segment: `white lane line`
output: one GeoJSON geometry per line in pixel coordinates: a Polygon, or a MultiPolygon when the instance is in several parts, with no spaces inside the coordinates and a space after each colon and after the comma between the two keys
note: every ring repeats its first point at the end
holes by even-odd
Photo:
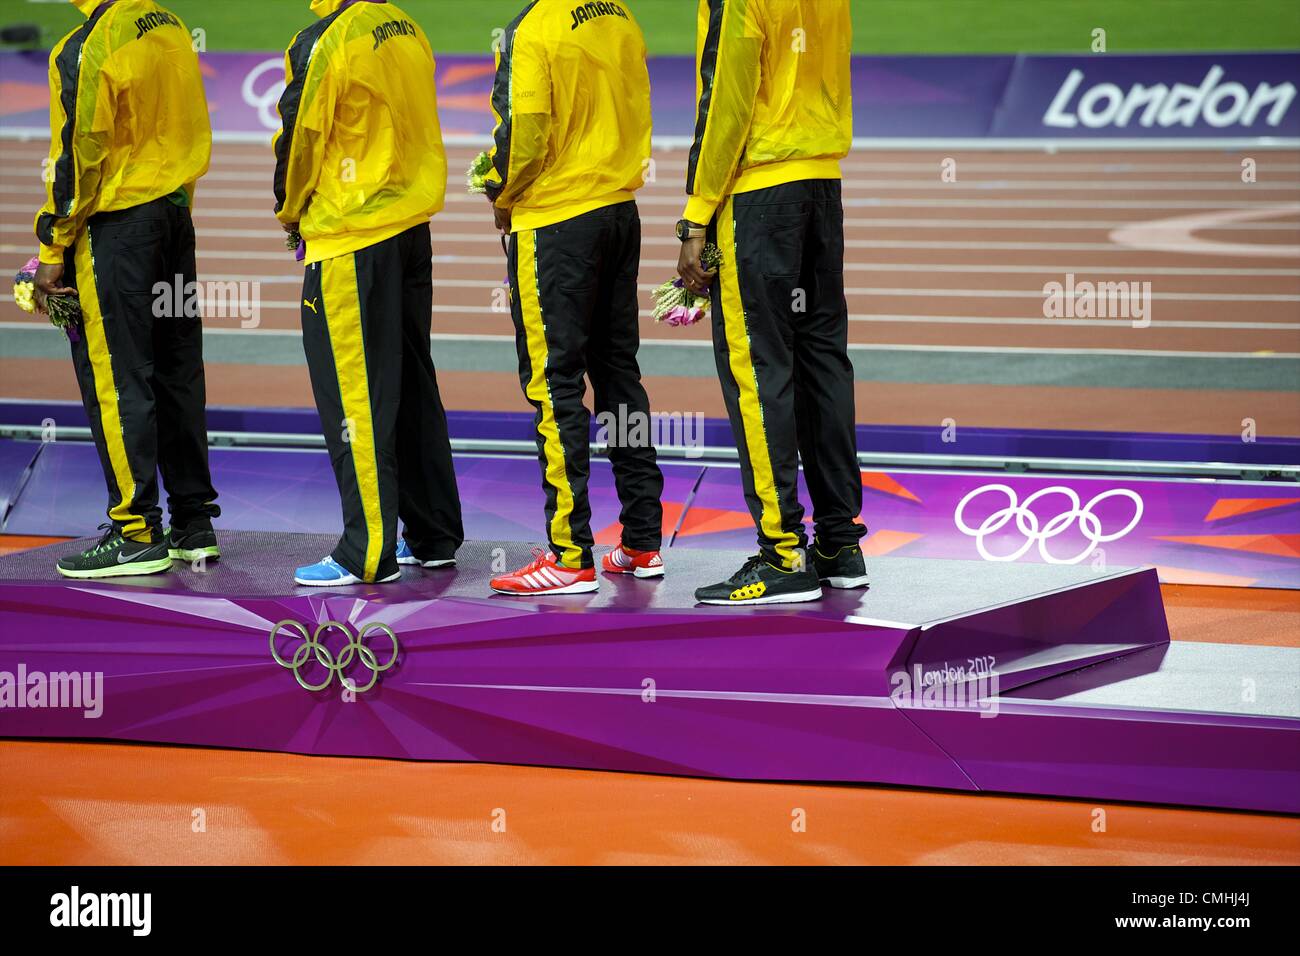
{"type": "Polygon", "coordinates": [[[903,249],[917,250],[982,251],[991,250],[1045,252],[1049,251],[1122,253],[1138,255],[1143,253],[1110,242],[1057,242],[1039,241],[1029,242],[998,240],[967,241],[963,240],[926,240],[880,239],[876,240],[852,240],[854,248],[899,250],[903,249]]]}
{"type": "MultiPolygon", "coordinates": [[[[874,196],[862,198],[846,196],[842,203],[846,211],[880,209],[1064,209],[1079,210],[1102,209],[1125,210],[1206,210],[1272,208],[1277,204],[1278,199],[1228,200],[1211,197],[1200,199],[1151,201],[1147,200],[1099,199],[1067,200],[1056,198],[991,198],[987,199],[947,198],[883,198],[874,196]]],[[[195,213],[195,218],[271,218],[270,202],[263,208],[223,208],[198,202],[195,213]]],[[[637,200],[640,207],[665,206],[675,209],[683,204],[679,196],[658,196],[641,194],[637,200]]],[[[38,196],[27,203],[0,203],[0,213],[19,213],[33,216],[41,201],[38,196]]],[[[479,196],[448,197],[448,208],[463,206],[485,209],[486,205],[479,196]]],[[[214,198],[250,199],[264,198],[262,193],[244,190],[226,190],[227,195],[214,198]]],[[[466,221],[484,221],[481,213],[466,219],[463,213],[444,211],[438,218],[466,221]]],[[[27,194],[28,190],[0,187],[0,194],[27,194]]],[[[200,191],[199,199],[214,197],[216,190],[200,191]]],[[[862,219],[849,214],[845,219],[848,226],[862,219]]],[[[643,217],[643,221],[663,221],[652,217],[643,217]]]]}
{"type": "Polygon", "coordinates": [[[1155,251],[1215,255],[1258,256],[1300,258],[1300,245],[1258,245],[1217,241],[1199,238],[1193,234],[1201,230],[1215,230],[1252,225],[1248,220],[1270,216],[1300,214],[1300,203],[1277,204],[1270,209],[1258,210],[1230,211],[1178,217],[1150,222],[1131,223],[1116,229],[1110,235],[1110,239],[1119,244],[1148,251],[1155,251]]]}
{"type": "MultiPolygon", "coordinates": [[[[1136,224],[1131,220],[993,219],[977,217],[955,219],[926,217],[895,218],[845,217],[845,229],[970,229],[1036,231],[1040,230],[1107,231],[1124,228],[1136,224]]],[[[196,222],[229,218],[241,220],[263,217],[272,220],[266,210],[235,209],[206,211],[200,206],[195,213],[196,222]]],[[[1237,231],[1269,231],[1300,232],[1300,223],[1234,222],[1228,221],[1214,228],[1237,231]]],[[[237,238],[274,237],[283,238],[282,229],[248,230],[207,229],[206,235],[237,238]]],[[[480,214],[444,212],[434,218],[435,237],[440,223],[484,223],[485,217],[480,214]]],[[[641,216],[643,225],[663,227],[665,233],[677,221],[677,217],[641,216]]],[[[0,232],[31,232],[32,227],[26,224],[0,223],[0,232]]],[[[500,244],[497,234],[486,231],[473,238],[500,244]]],[[[1242,211],[1256,216],[1271,215],[1275,205],[1263,209],[1242,211]]],[[[643,243],[676,242],[670,234],[666,238],[643,238],[643,243]]],[[[1284,252],[1277,255],[1292,255],[1284,252]]]]}
{"type": "MultiPolygon", "coordinates": [[[[849,316],[849,321],[859,323],[933,325],[967,325],[997,327],[1015,327],[1019,326],[1111,328],[1124,331],[1134,329],[1129,319],[921,315],[863,313],[849,316]]],[[[1214,329],[1252,331],[1300,331],[1300,323],[1264,322],[1157,320],[1151,323],[1150,328],[1171,329],[1214,329]]],[[[466,315],[495,315],[506,321],[508,314],[489,306],[443,305],[435,303],[432,308],[433,314],[466,315]]],[[[263,310],[301,312],[301,303],[296,300],[262,300],[258,306],[263,310]]],[[[216,312],[224,303],[214,299],[201,302],[202,310],[216,312]]],[[[649,319],[653,314],[650,309],[640,309],[639,316],[649,319]]],[[[0,302],[14,302],[12,294],[2,294],[0,302]]],[[[42,327],[41,323],[16,323],[23,327],[42,327]]],[[[254,329],[240,331],[260,331],[254,329]]]]}
{"type": "MultiPolygon", "coordinates": [[[[1143,357],[1278,360],[1300,360],[1300,352],[1254,351],[1216,351],[1194,350],[1095,348],[921,344],[850,343],[847,348],[852,352],[928,352],[950,354],[1000,354],[1143,357]]],[[[514,334],[463,333],[434,332],[430,339],[440,342],[469,342],[515,344],[514,334]]],[[[301,329],[251,329],[205,326],[205,334],[232,335],[301,337],[301,329]]],[[[641,338],[641,345],[669,348],[714,348],[710,339],[641,338]]],[[[49,328],[44,323],[0,321],[0,331],[12,329],[49,328]]]]}
{"type": "Polygon", "coordinates": [[[1246,183],[1242,181],[1240,166],[1220,180],[1114,180],[1100,179],[1078,180],[1017,180],[1008,177],[984,180],[965,180],[960,177],[961,164],[958,162],[958,180],[951,182],[942,182],[937,165],[933,179],[853,179],[845,181],[846,185],[851,183],[855,188],[877,190],[919,190],[936,189],[948,191],[1022,191],[1054,190],[1069,191],[1114,191],[1118,189],[1132,189],[1138,191],[1228,191],[1251,192],[1262,188],[1300,190],[1300,180],[1246,183]]]}
{"type": "MultiPolygon", "coordinates": [[[[1190,276],[1257,276],[1300,277],[1300,268],[1147,267],[1138,265],[1120,266],[1101,266],[1081,264],[1059,266],[1046,264],[1030,265],[949,263],[857,263],[845,262],[845,271],[884,272],[948,273],[1039,274],[1050,277],[1069,272],[1080,274],[1100,274],[1190,276]]],[[[643,262],[642,265],[665,266],[676,267],[676,260],[661,262],[643,262]]],[[[1030,248],[1040,248],[1036,243],[1030,248]]]]}
{"type": "MultiPolygon", "coordinates": [[[[1112,274],[1130,276],[1137,281],[1153,275],[1184,277],[1215,275],[1246,277],[1300,277],[1300,270],[1276,269],[1221,270],[1116,268],[1110,269],[1082,266],[1057,268],[1049,267],[956,268],[937,266],[846,263],[846,271],[920,273],[983,273],[1034,274],[1055,281],[1068,272],[1076,275],[1076,282],[1085,280],[1088,275],[1112,274]]],[[[1017,298],[1042,298],[1044,293],[1037,290],[972,290],[933,288],[903,288],[895,289],[846,287],[845,295],[1017,298]]],[[[232,274],[206,267],[206,260],[228,258],[259,260],[267,257],[257,254],[230,256],[205,252],[199,256],[199,277],[218,277],[219,281],[298,285],[302,282],[301,269],[279,274],[232,274]]],[[[1227,294],[1202,292],[1170,293],[1152,293],[1152,299],[1187,301],[1242,301],[1283,302],[1300,301],[1300,294],[1227,294]]],[[[448,277],[435,271],[435,288],[462,288],[488,290],[504,288],[504,280],[448,277]]],[[[434,265],[474,265],[501,266],[500,257],[434,256],[434,265]]],[[[659,269],[670,275],[676,265],[675,261],[642,261],[642,267],[659,269]]],[[[649,293],[657,287],[657,283],[638,283],[639,291],[649,293]]],[[[0,253],[25,252],[19,247],[0,247],[0,253]]]]}
{"type": "MultiPolygon", "coordinates": [[[[1176,141],[1145,143],[1146,149],[1131,157],[1090,159],[1073,154],[1051,154],[1040,147],[1030,151],[1008,151],[992,141],[981,147],[978,142],[962,147],[957,156],[959,169],[1005,172],[1019,170],[1090,172],[1218,172],[1240,175],[1240,166],[1225,156],[1225,152],[1247,154],[1252,151],[1244,146],[1228,146],[1220,142],[1203,152],[1176,141]]],[[[895,171],[915,173],[931,159],[937,168],[941,159],[955,154],[945,149],[955,141],[945,140],[911,148],[925,159],[894,159],[896,148],[874,150],[868,145],[859,145],[840,166],[846,172],[895,171]]],[[[274,131],[266,130],[266,143],[216,142],[212,155],[214,164],[251,164],[275,166],[269,140],[274,131]]],[[[48,128],[33,129],[33,137],[0,136],[0,153],[31,154],[38,159],[47,155],[48,128]]],[[[1261,168],[1300,172],[1300,164],[1294,161],[1295,150],[1265,150],[1255,154],[1261,168]]],[[[660,168],[685,169],[685,149],[672,145],[652,149],[660,168]]],[[[449,164],[468,164],[481,147],[445,137],[449,164]]],[[[1078,144],[1084,152],[1108,151],[1112,144],[1078,144]]]]}
{"type": "MultiPolygon", "coordinates": [[[[849,178],[841,181],[845,193],[860,191],[904,191],[989,192],[1096,191],[1119,192],[1130,190],[1137,192],[1241,192],[1245,194],[1273,191],[1300,191],[1300,180],[1261,180],[1254,183],[1240,182],[1240,168],[1225,171],[1223,180],[1133,180],[1113,179],[1091,180],[1007,179],[961,179],[951,183],[940,181],[937,168],[934,179],[914,180],[889,179],[875,180],[849,178]]],[[[638,194],[639,201],[663,202],[684,202],[684,176],[667,181],[662,175],[655,182],[647,184],[638,194]]],[[[250,173],[236,170],[212,170],[200,180],[199,195],[203,195],[206,183],[229,182],[249,183],[250,173]]],[[[483,197],[460,191],[458,181],[454,175],[448,185],[447,201],[484,203],[483,197]]],[[[265,167],[269,195],[272,167],[265,167]]]]}
{"type": "MultiPolygon", "coordinates": [[[[1133,225],[1134,221],[1037,219],[1023,220],[988,219],[975,217],[960,219],[914,217],[910,218],[866,218],[846,219],[845,229],[962,229],[1034,231],[1110,232],[1133,225]]],[[[439,224],[483,223],[483,216],[443,212],[433,219],[434,240],[477,241],[499,244],[499,235],[490,231],[466,234],[444,234],[439,224]]],[[[227,229],[199,226],[199,234],[211,237],[283,239],[283,231],[278,229],[227,229]]],[[[678,220],[668,217],[642,216],[643,225],[662,227],[643,237],[643,244],[670,245],[678,243],[668,227],[678,220]]],[[[1237,222],[1214,227],[1232,231],[1300,232],[1300,224],[1237,222]]],[[[2,223],[0,233],[31,233],[32,228],[29,224],[2,223]]],[[[1268,253],[1269,246],[1265,245],[1251,255],[1295,256],[1295,252],[1268,253]]],[[[845,244],[851,248],[857,243],[872,242],[849,238],[845,244]]],[[[195,217],[200,224],[206,219],[202,213],[195,217]]],[[[1039,244],[1030,244],[1027,248],[1044,248],[1039,244]]],[[[989,243],[978,243],[979,248],[989,247],[989,243]]],[[[1294,248],[1289,246],[1276,246],[1283,249],[1294,248]]]]}
{"type": "MultiPolygon", "coordinates": [[[[1026,159],[1025,155],[990,149],[964,149],[956,155],[959,180],[963,172],[990,172],[1006,176],[1021,172],[1127,174],[1196,173],[1240,177],[1240,165],[1224,158],[1222,150],[1206,154],[1206,161],[1187,161],[1200,154],[1183,150],[1173,142],[1164,150],[1178,157],[1164,160],[1156,152],[1146,153],[1141,158],[1082,160],[1063,156],[1026,159]]],[[[862,158],[871,152],[860,148],[840,165],[843,173],[901,172],[916,175],[918,171],[932,165],[938,174],[940,161],[954,154],[937,146],[915,150],[923,156],[912,161],[862,158]]],[[[268,130],[266,146],[217,143],[212,154],[212,166],[244,166],[274,168],[276,159],[270,148],[268,130]]],[[[48,154],[48,130],[43,130],[38,138],[27,140],[0,138],[0,157],[29,159],[37,163],[48,154]]],[[[1260,173],[1300,173],[1300,163],[1288,160],[1285,153],[1266,151],[1254,154],[1260,173]]],[[[685,174],[684,150],[656,149],[652,151],[661,180],[663,171],[685,174]]],[[[475,148],[448,143],[446,152],[453,176],[477,154],[475,148]]],[[[1243,156],[1251,150],[1240,149],[1243,156]]]]}
{"type": "MultiPolygon", "coordinates": [[[[1045,293],[1040,290],[1000,290],[917,287],[845,287],[845,294],[851,296],[965,298],[1025,298],[1042,299],[1045,293]]],[[[1151,299],[1175,301],[1242,301],[1265,302],[1300,302],[1300,294],[1235,293],[1188,292],[1184,293],[1152,292],[1151,299]]],[[[437,288],[451,288],[489,290],[504,288],[504,279],[476,279],[435,276],[435,295],[437,288]]],[[[286,274],[277,275],[261,274],[229,275],[221,274],[221,281],[258,282],[263,284],[298,283],[302,281],[300,275],[286,274]]],[[[639,283],[638,290],[648,293],[657,288],[658,283],[639,283]]],[[[1059,279],[1065,272],[1048,273],[1048,278],[1059,279]]]]}
{"type": "MultiPolygon", "coordinates": [[[[844,291],[847,296],[950,298],[986,298],[999,299],[1026,298],[1042,300],[1045,294],[1042,290],[1001,290],[918,287],[846,287],[844,291]]],[[[1267,302],[1276,303],[1300,302],[1300,294],[1180,292],[1152,292],[1152,300],[1182,301],[1267,302]]],[[[435,277],[435,295],[437,287],[491,290],[505,287],[503,280],[435,277]]],[[[657,287],[658,283],[641,283],[637,286],[641,292],[650,293],[657,287]]],[[[1059,272],[1049,278],[1061,278],[1065,272],[1059,272]]],[[[240,277],[222,277],[228,279],[236,279],[240,277]]]]}
{"type": "MultiPolygon", "coordinates": [[[[1047,279],[1058,279],[1066,273],[1073,273],[1078,278],[1090,275],[1118,275],[1141,279],[1148,276],[1194,277],[1208,276],[1300,278],[1300,268],[1220,268],[1119,266],[1065,265],[988,265],[930,263],[869,263],[845,262],[845,272],[948,274],[1017,274],[1042,276],[1047,279]]],[[[502,266],[502,256],[433,255],[433,265],[502,266]]],[[[204,261],[213,259],[266,260],[265,254],[238,251],[219,252],[204,250],[199,253],[200,272],[212,271],[201,268],[204,261]]],[[[677,264],[676,260],[653,260],[641,259],[641,269],[661,270],[673,275],[677,264]]],[[[233,281],[279,281],[285,276],[279,275],[222,276],[233,281]]],[[[25,252],[23,247],[0,246],[0,254],[25,252]]],[[[434,274],[436,284],[450,284],[452,280],[434,274]]],[[[301,281],[299,267],[291,277],[293,281],[301,281]]],[[[485,287],[495,287],[501,283],[487,281],[485,287]]],[[[654,288],[654,284],[642,284],[647,288],[654,288]]]]}
{"type": "MultiPolygon", "coordinates": [[[[1126,330],[1133,328],[1129,319],[965,316],[937,315],[859,314],[848,317],[851,322],[1009,326],[1061,326],[1106,327],[1126,330]]],[[[1269,322],[1202,321],[1165,320],[1154,319],[1149,328],[1222,329],[1290,331],[1300,330],[1300,323],[1269,322]]]]}
{"type": "Polygon", "coordinates": [[[1215,197],[1208,197],[1203,200],[1167,200],[1161,201],[1106,199],[1090,199],[1068,200],[1056,198],[1000,198],[978,199],[950,198],[939,199],[919,198],[859,198],[845,197],[842,204],[846,210],[861,210],[874,208],[961,209],[1110,209],[1156,210],[1171,209],[1247,209],[1272,207],[1278,199],[1251,201],[1231,201],[1215,197]]]}
{"type": "MultiPolygon", "coordinates": [[[[929,240],[874,240],[846,239],[846,248],[893,250],[928,250],[983,251],[991,250],[1049,252],[1098,252],[1136,257],[1156,254],[1108,242],[1092,242],[1062,243],[1044,242],[929,240]]],[[[496,260],[504,262],[497,236],[491,233],[459,234],[435,232],[433,239],[436,248],[445,243],[459,247],[472,243],[491,244],[499,251],[496,260]]],[[[265,260],[274,256],[270,252],[242,250],[215,250],[205,246],[201,250],[201,257],[265,260]]],[[[251,231],[198,229],[199,237],[217,237],[224,232],[237,232],[236,238],[267,238],[282,239],[283,233],[269,230],[251,231]]],[[[642,245],[680,246],[675,238],[645,234],[642,245]]],[[[0,245],[0,250],[21,255],[30,255],[30,246],[0,245]]],[[[0,231],[17,231],[1,226],[0,231]]]]}
{"type": "MultiPolygon", "coordinates": [[[[903,297],[912,296],[950,298],[1045,298],[1042,290],[1001,290],[934,288],[919,287],[913,288],[865,288],[846,288],[845,293],[849,295],[866,295],[886,297],[903,297]]],[[[1263,293],[1161,292],[1153,292],[1150,297],[1155,300],[1183,301],[1300,302],[1300,295],[1263,293]]]]}
{"type": "MultiPolygon", "coordinates": [[[[875,180],[850,177],[841,181],[845,198],[858,194],[898,191],[964,193],[1059,193],[1082,192],[1139,193],[1166,192],[1195,194],[1208,192],[1253,194],[1275,192],[1295,192],[1300,189],[1300,180],[1265,177],[1249,184],[1240,182],[1240,169],[1226,170],[1223,180],[1136,180],[1115,178],[1081,181],[1045,179],[960,179],[955,182],[942,182],[937,173],[934,179],[916,180],[887,179],[875,180]]],[[[273,164],[256,164],[245,167],[212,170],[199,181],[198,198],[234,193],[249,197],[270,198],[273,164]],[[266,187],[254,190],[231,190],[212,183],[247,183],[265,178],[266,187]]],[[[5,171],[0,176],[0,191],[26,193],[39,202],[45,189],[39,174],[28,172],[15,176],[11,172],[31,164],[38,170],[43,155],[28,162],[4,156],[5,171]]],[[[684,203],[684,174],[664,176],[662,169],[655,182],[649,183],[638,193],[638,201],[644,203],[684,203]]],[[[462,192],[457,176],[452,175],[447,194],[448,202],[483,202],[483,197],[462,192]]]]}

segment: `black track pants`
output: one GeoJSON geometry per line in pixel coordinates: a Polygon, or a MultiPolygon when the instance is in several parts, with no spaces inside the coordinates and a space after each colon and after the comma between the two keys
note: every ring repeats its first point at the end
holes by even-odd
{"type": "Polygon", "coordinates": [[[635,550],[658,550],[661,542],[663,480],[650,436],[648,398],[640,379],[637,281],[640,255],[640,220],[634,201],[599,209],[537,230],[520,230],[513,235],[508,258],[521,385],[533,408],[546,502],[547,533],[551,548],[566,567],[591,567],[593,538],[587,492],[591,414],[584,405],[584,375],[591,379],[596,414],[625,422],[645,421],[646,428],[623,435],[610,434],[609,453],[621,508],[622,542],[635,550]]]}
{"type": "Polygon", "coordinates": [[[843,214],[839,180],[806,180],[734,195],[720,207],[710,228],[710,239],[719,245],[723,260],[712,293],[713,333],[718,374],[739,452],[746,501],[757,526],[760,550],[770,562],[789,568],[799,563],[808,543],[796,487],[800,457],[812,502],[817,539],[825,554],[859,540],[866,530],[857,520],[861,510],[861,476],[856,455],[853,371],[847,350],[848,317],[843,278],[843,214]]]}
{"type": "Polygon", "coordinates": [[[342,502],[344,534],[331,555],[338,564],[367,582],[387,577],[398,571],[395,555],[398,519],[405,524],[404,536],[417,559],[450,558],[463,541],[462,516],[446,421],[430,350],[432,295],[431,239],[428,224],[421,224],[373,246],[307,266],[301,311],[304,347],[313,391],[342,502]]]}
{"type": "Polygon", "coordinates": [[[157,476],[161,468],[172,526],[182,529],[206,526],[219,513],[209,471],[201,324],[195,295],[195,235],[189,211],[164,198],[132,208],[93,216],[65,261],[64,282],[77,288],[84,321],[71,350],[83,402],[108,487],[108,515],[115,528],[127,538],[143,541],[161,541],[162,523],[157,476]]]}

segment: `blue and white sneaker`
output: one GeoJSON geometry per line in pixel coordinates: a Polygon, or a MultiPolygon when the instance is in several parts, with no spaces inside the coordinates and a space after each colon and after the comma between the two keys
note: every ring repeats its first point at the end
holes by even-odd
{"type": "MultiPolygon", "coordinates": [[[[365,583],[360,579],[339,565],[331,556],[327,556],[318,563],[297,568],[294,577],[295,583],[304,586],[342,586],[365,583]]],[[[375,583],[388,583],[399,580],[401,576],[400,571],[380,580],[375,583]]]]}
{"type": "Polygon", "coordinates": [[[435,568],[456,565],[456,557],[423,561],[414,556],[404,538],[403,538],[398,541],[396,552],[397,563],[401,565],[418,565],[428,568],[435,568]]]}

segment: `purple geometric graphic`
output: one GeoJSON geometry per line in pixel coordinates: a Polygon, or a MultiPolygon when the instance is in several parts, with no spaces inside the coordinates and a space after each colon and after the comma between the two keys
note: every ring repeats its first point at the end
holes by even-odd
{"type": "MultiPolygon", "coordinates": [[[[50,563],[66,546],[0,557],[0,735],[23,737],[93,737],[326,754],[515,763],[749,779],[859,781],[968,790],[986,789],[1292,811],[1298,807],[1297,714],[1181,713],[1170,698],[1159,713],[1136,700],[1122,706],[1069,702],[1087,689],[1049,701],[1042,688],[1136,658],[1148,680],[1161,678],[1168,640],[1155,572],[899,559],[874,560],[869,591],[831,592],[818,604],[733,609],[696,607],[690,589],[733,568],[742,554],[675,552],[663,581],[603,579],[598,593],[527,601],[489,594],[486,577],[526,556],[519,544],[474,542],[462,549],[458,570],[405,569],[400,584],[318,590],[293,588],[287,570],[331,546],[325,536],[235,533],[222,535],[223,561],[200,571],[179,566],[168,575],[106,583],[54,582],[50,563]],[[279,629],[276,652],[291,662],[302,637],[330,620],[320,638],[333,661],[352,653],[346,676],[363,685],[371,675],[348,645],[362,631],[382,666],[391,653],[377,622],[397,634],[400,655],[370,690],[351,694],[339,679],[312,693],[271,656],[271,632],[280,621],[302,626],[279,629]],[[60,706],[16,706],[19,675],[27,689],[69,673],[84,674],[99,714],[65,693],[60,706]],[[1082,774],[1067,716],[1104,726],[1111,770],[1082,774]],[[934,703],[923,688],[966,694],[964,707],[934,703]],[[1188,724],[1217,728],[1213,734],[1188,736],[1188,724]]],[[[305,653],[311,684],[331,676],[305,653]]]]}
{"type": "MultiPolygon", "coordinates": [[[[1081,567],[1155,565],[1164,582],[1300,589],[1300,488],[1280,482],[1210,482],[1172,479],[1018,475],[1009,473],[863,472],[863,519],[871,532],[864,545],[872,555],[972,560],[1015,556],[1015,563],[1075,560],[1081,567]]],[[[342,513],[325,451],[213,448],[210,459],[223,513],[217,525],[222,529],[339,533],[342,513]]],[[[13,534],[77,535],[104,521],[105,494],[101,466],[92,446],[82,442],[0,442],[0,452],[12,447],[15,465],[35,455],[31,473],[3,519],[3,531],[13,534]]],[[[753,549],[756,540],[736,467],[717,463],[664,461],[664,542],[672,548],[753,549]]],[[[456,464],[467,536],[478,539],[536,541],[542,532],[543,498],[534,457],[457,455],[456,464]]],[[[608,460],[594,457],[589,485],[593,532],[599,545],[617,543],[619,507],[608,460]]],[[[810,501],[800,480],[801,501],[810,501]]]]}

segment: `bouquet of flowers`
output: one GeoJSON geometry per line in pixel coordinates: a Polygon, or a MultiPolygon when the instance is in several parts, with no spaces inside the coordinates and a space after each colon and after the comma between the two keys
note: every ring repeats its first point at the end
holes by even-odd
{"type": "Polygon", "coordinates": [[[37,257],[33,257],[14,277],[14,296],[16,304],[25,312],[31,314],[35,313],[35,273],[40,261],[37,257]]]}
{"type": "Polygon", "coordinates": [[[489,152],[483,151],[475,157],[467,171],[466,176],[467,187],[469,194],[486,195],[486,177],[493,167],[492,161],[489,152]]]}
{"type": "MultiPolygon", "coordinates": [[[[52,325],[63,330],[70,340],[79,341],[78,328],[82,321],[82,316],[79,301],[74,294],[49,295],[46,300],[47,310],[52,325]]],[[[32,257],[14,277],[14,296],[16,304],[25,312],[34,313],[36,309],[35,292],[35,276],[39,263],[39,257],[32,257]]]]}
{"type": "MultiPolygon", "coordinates": [[[[654,301],[653,317],[656,322],[663,322],[672,326],[692,325],[709,315],[710,301],[708,294],[698,295],[686,287],[681,279],[677,278],[656,288],[652,294],[654,301]]],[[[722,261],[721,251],[716,244],[705,244],[701,257],[701,263],[708,271],[716,270],[722,261]]]]}
{"type": "Polygon", "coordinates": [[[286,248],[295,253],[295,260],[300,261],[305,261],[306,245],[297,228],[292,231],[286,233],[286,248]]]}

